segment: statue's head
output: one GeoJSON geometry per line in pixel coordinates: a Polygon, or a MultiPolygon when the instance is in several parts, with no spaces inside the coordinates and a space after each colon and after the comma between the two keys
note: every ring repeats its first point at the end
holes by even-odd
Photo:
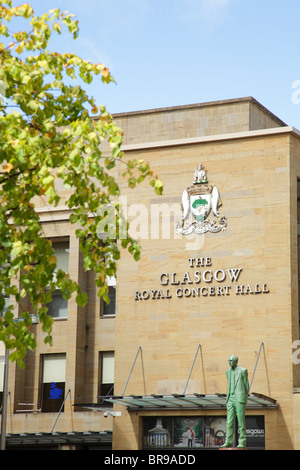
{"type": "Polygon", "coordinates": [[[235,355],[231,355],[228,360],[229,364],[232,368],[235,368],[237,365],[238,361],[238,357],[235,355]]]}

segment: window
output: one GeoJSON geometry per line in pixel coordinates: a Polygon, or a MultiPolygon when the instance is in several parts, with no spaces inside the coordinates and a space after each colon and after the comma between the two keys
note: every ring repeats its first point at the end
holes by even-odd
{"type": "Polygon", "coordinates": [[[106,352],[100,352],[100,364],[101,368],[100,375],[100,396],[114,395],[114,351],[108,351],[106,352]]]}
{"type": "Polygon", "coordinates": [[[4,296],[4,308],[0,313],[0,317],[4,317],[10,305],[10,297],[5,295],[4,296]]]}
{"type": "Polygon", "coordinates": [[[48,315],[52,316],[54,318],[67,318],[68,310],[68,301],[65,299],[63,297],[60,290],[56,290],[56,291],[52,293],[52,300],[48,305],[47,303],[48,311],[48,315]]]}
{"type": "MultiPolygon", "coordinates": [[[[62,295],[60,290],[56,290],[56,291],[52,293],[52,301],[47,305],[48,309],[48,314],[54,318],[67,318],[68,312],[68,301],[64,299],[62,295]]],[[[57,264],[56,271],[61,269],[68,273],[69,269],[69,242],[60,242],[52,244],[55,251],[55,255],[57,260],[57,264]]]]}
{"type": "Polygon", "coordinates": [[[104,300],[103,303],[103,308],[102,315],[105,316],[111,315],[115,315],[116,307],[116,287],[114,286],[109,286],[109,289],[108,294],[110,302],[107,304],[104,300]]]}
{"type": "Polygon", "coordinates": [[[104,301],[102,301],[101,316],[111,316],[116,314],[116,278],[114,277],[109,277],[107,278],[108,290],[108,296],[110,301],[111,302],[107,303],[104,301]]]}
{"type": "Polygon", "coordinates": [[[53,243],[53,248],[55,251],[55,255],[57,259],[57,265],[56,269],[57,271],[61,269],[67,272],[69,271],[69,243],[70,242],[67,241],[63,242],[57,242],[53,243]]]}
{"type": "Polygon", "coordinates": [[[42,376],[41,399],[41,406],[42,412],[58,412],[60,409],[65,397],[65,383],[66,361],[66,354],[50,354],[43,356],[43,372],[42,376]]]}

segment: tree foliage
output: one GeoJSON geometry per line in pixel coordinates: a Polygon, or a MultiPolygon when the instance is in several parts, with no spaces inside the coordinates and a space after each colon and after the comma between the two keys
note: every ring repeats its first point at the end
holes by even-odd
{"type": "Polygon", "coordinates": [[[60,196],[56,189],[55,183],[58,178],[71,193],[66,204],[71,211],[70,222],[76,226],[76,235],[79,239],[86,270],[94,269],[98,294],[108,301],[106,277],[114,275],[121,248],[127,248],[137,261],[140,255],[140,245],[129,236],[120,243],[107,237],[104,243],[99,243],[98,225],[106,214],[98,209],[113,204],[116,215],[118,239],[118,223],[121,214],[118,202],[119,187],[111,171],[120,161],[124,167],[123,175],[132,189],[147,177],[157,194],[161,194],[163,184],[151,171],[146,161],[126,160],[121,149],[123,134],[103,105],[99,107],[83,88],[97,78],[107,85],[114,80],[107,67],[84,60],[76,55],[48,51],[51,34],[61,34],[64,28],[76,39],[79,33],[78,21],[70,14],[56,9],[37,17],[29,4],[14,7],[11,0],[1,1],[0,14],[0,92],[3,96],[0,105],[0,130],[1,142],[0,165],[0,267],[0,338],[12,352],[10,360],[17,360],[21,366],[27,350],[36,348],[34,335],[30,330],[32,310],[37,314],[45,335],[45,342],[51,343],[52,318],[47,314],[47,304],[51,301],[53,290],[60,289],[67,300],[74,294],[79,305],[84,305],[88,297],[63,269],[56,272],[56,259],[51,241],[46,239],[35,206],[37,199],[43,197],[51,207],[59,204],[60,196]],[[29,299],[31,310],[20,312],[18,319],[14,318],[13,303],[19,304],[24,297],[29,299]],[[18,31],[12,32],[19,18],[26,27],[18,31]],[[101,150],[104,141],[109,142],[109,155],[101,150]],[[5,301],[7,297],[15,300],[5,312],[5,301]],[[77,85],[81,78],[82,85],[77,85]]]}

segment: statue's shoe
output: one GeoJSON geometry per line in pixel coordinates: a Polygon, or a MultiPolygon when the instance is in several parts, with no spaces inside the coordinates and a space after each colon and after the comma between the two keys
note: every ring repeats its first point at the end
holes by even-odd
{"type": "Polygon", "coordinates": [[[232,443],[226,442],[220,447],[223,448],[227,448],[232,447],[232,443]]]}

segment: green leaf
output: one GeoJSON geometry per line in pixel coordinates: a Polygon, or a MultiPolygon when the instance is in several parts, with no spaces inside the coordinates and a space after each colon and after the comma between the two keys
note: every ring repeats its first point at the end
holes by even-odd
{"type": "Polygon", "coordinates": [[[81,293],[77,294],[76,298],[76,302],[79,306],[83,307],[87,304],[88,298],[87,294],[85,293],[81,293]]]}

